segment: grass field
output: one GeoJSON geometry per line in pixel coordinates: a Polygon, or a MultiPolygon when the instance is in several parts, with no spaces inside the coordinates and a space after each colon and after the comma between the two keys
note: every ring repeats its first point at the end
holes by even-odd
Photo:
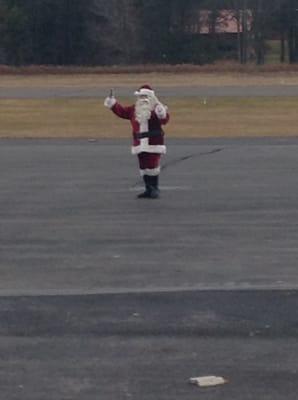
{"type": "MultiPolygon", "coordinates": [[[[270,136],[298,136],[298,121],[297,106],[298,98],[289,97],[273,98],[210,98],[205,105],[202,98],[162,98],[169,105],[171,120],[166,130],[169,137],[213,137],[270,136]]],[[[77,137],[86,138],[120,138],[129,137],[130,126],[126,121],[118,119],[104,107],[102,98],[86,98],[45,99],[0,99],[0,137],[17,138],[77,137]]],[[[0,90],[4,93],[11,88],[26,92],[28,88],[44,89],[49,88],[92,88],[127,87],[133,92],[140,84],[148,82],[154,87],[181,86],[216,86],[235,85],[239,86],[260,85],[298,85],[298,73],[294,71],[283,71],[279,65],[277,70],[264,71],[260,69],[249,72],[249,67],[242,71],[227,71],[221,72],[216,70],[211,73],[209,69],[189,72],[180,70],[169,72],[141,72],[137,74],[128,73],[32,74],[0,74],[0,90]]],[[[130,104],[134,96],[128,99],[118,99],[125,104],[130,104]]]]}
{"type": "MultiPolygon", "coordinates": [[[[286,98],[210,98],[205,105],[202,99],[187,98],[165,99],[171,114],[171,120],[166,129],[168,137],[205,137],[278,136],[298,136],[297,98],[286,98]]],[[[68,138],[72,137],[91,138],[130,138],[130,127],[128,121],[122,120],[114,116],[111,111],[104,107],[101,99],[90,99],[78,98],[76,99],[57,99],[35,100],[31,99],[21,100],[0,100],[0,138],[52,138],[61,137],[68,138]]],[[[132,99],[119,99],[125,104],[129,104],[132,99]]]]}

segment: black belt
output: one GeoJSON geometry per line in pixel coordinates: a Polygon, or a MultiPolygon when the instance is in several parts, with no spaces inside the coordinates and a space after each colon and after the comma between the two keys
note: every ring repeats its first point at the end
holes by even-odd
{"type": "Polygon", "coordinates": [[[144,138],[157,137],[162,136],[164,135],[163,131],[159,130],[153,130],[151,131],[139,133],[135,133],[134,131],[133,135],[135,139],[140,139],[144,138]]]}

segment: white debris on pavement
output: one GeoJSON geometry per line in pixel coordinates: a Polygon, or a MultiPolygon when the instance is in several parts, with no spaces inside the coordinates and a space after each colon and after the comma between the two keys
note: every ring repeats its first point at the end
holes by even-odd
{"type": "Polygon", "coordinates": [[[194,377],[190,378],[190,383],[197,385],[201,387],[207,387],[221,385],[227,383],[228,381],[222,377],[216,376],[204,376],[200,377],[194,377]]]}

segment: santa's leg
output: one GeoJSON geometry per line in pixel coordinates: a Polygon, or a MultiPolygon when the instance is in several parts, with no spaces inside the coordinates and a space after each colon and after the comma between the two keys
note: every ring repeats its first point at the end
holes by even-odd
{"type": "Polygon", "coordinates": [[[160,154],[143,152],[138,155],[140,170],[142,176],[145,184],[145,191],[138,196],[138,198],[150,198],[155,199],[159,197],[158,179],[160,171],[160,154]]]}
{"type": "Polygon", "coordinates": [[[145,191],[141,193],[136,197],[140,198],[150,198],[151,196],[151,187],[149,181],[149,176],[145,175],[143,175],[143,179],[145,186],[145,191]]]}
{"type": "Polygon", "coordinates": [[[160,194],[159,185],[159,175],[149,176],[150,187],[151,185],[151,190],[150,197],[153,198],[158,198],[160,194]]]}

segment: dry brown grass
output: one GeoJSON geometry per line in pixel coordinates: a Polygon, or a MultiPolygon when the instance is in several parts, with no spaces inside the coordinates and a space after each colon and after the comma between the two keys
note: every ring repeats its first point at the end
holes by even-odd
{"type": "Polygon", "coordinates": [[[298,65],[294,64],[290,64],[272,63],[258,66],[253,63],[242,65],[235,61],[219,61],[212,64],[199,65],[189,64],[172,65],[162,64],[131,65],[99,66],[95,67],[79,66],[61,66],[39,65],[35,65],[19,67],[15,67],[4,65],[0,65],[0,75],[57,75],[86,74],[129,74],[164,73],[182,74],[193,73],[245,73],[254,74],[294,72],[298,73],[298,65]]]}
{"type": "Polygon", "coordinates": [[[200,100],[188,100],[190,99],[179,100],[174,104],[173,123],[175,132],[178,136],[197,137],[252,137],[275,136],[298,136],[298,130],[297,99],[293,98],[252,98],[248,99],[240,98],[214,98],[208,100],[206,104],[200,100]]]}
{"type": "MultiPolygon", "coordinates": [[[[217,98],[209,99],[206,105],[201,99],[185,98],[178,99],[168,98],[167,103],[171,113],[171,120],[166,129],[167,137],[214,137],[291,136],[298,136],[297,98],[252,98],[248,99],[230,98],[217,98]]],[[[49,100],[0,100],[0,137],[19,138],[73,137],[90,138],[130,138],[130,127],[128,121],[118,119],[107,109],[103,107],[101,100],[95,99],[51,99],[49,100]]],[[[125,104],[129,99],[120,99],[125,104]]]]}

